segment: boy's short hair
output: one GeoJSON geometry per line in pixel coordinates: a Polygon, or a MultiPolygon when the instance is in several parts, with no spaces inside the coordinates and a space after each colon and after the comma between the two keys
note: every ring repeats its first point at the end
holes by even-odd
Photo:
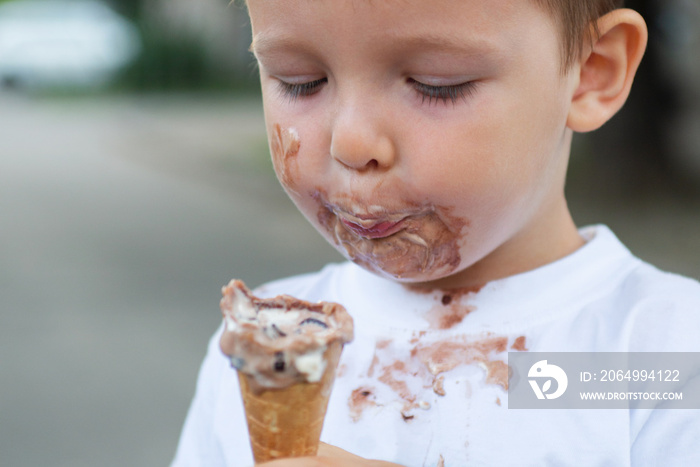
{"type": "MultiPolygon", "coordinates": [[[[593,39],[598,33],[596,20],[614,9],[623,7],[625,0],[533,0],[544,10],[555,17],[560,28],[562,36],[561,50],[562,54],[562,70],[567,70],[582,53],[584,43],[593,39]]],[[[243,5],[247,7],[248,0],[242,0],[243,5]]],[[[232,4],[237,0],[231,0],[232,4]]]]}
{"type": "Polygon", "coordinates": [[[623,6],[625,0],[534,0],[536,4],[555,17],[562,33],[562,70],[567,70],[581,54],[586,41],[592,40],[598,33],[596,20],[613,10],[623,6]]]}

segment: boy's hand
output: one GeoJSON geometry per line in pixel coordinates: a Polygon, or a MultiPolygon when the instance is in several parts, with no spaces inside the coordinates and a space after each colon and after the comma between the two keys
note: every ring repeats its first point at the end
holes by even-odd
{"type": "Polygon", "coordinates": [[[257,464],[258,467],[400,467],[400,465],[382,461],[368,460],[355,455],[336,447],[321,442],[317,457],[308,457],[276,460],[262,464],[257,464]]]}

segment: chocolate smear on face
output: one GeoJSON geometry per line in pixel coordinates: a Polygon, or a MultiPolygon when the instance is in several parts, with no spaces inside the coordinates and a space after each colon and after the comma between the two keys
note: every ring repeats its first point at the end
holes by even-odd
{"type": "Polygon", "coordinates": [[[432,208],[421,214],[407,217],[403,221],[401,230],[389,236],[381,238],[366,238],[349,229],[325,203],[321,202],[321,207],[317,217],[320,225],[329,233],[332,243],[352,261],[377,274],[394,279],[410,279],[421,280],[446,276],[455,271],[461,261],[459,242],[466,224],[464,220],[450,215],[447,208],[432,208]]]}
{"type": "Polygon", "coordinates": [[[298,177],[298,165],[296,159],[300,149],[300,139],[295,129],[291,128],[283,129],[279,124],[275,124],[270,134],[270,146],[273,165],[280,182],[284,187],[296,194],[296,183],[295,181],[298,177]]]}

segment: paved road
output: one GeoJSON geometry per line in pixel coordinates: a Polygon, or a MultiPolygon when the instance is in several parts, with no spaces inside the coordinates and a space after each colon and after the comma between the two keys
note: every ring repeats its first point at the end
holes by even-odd
{"type": "Polygon", "coordinates": [[[235,275],[254,285],[273,278],[315,269],[327,260],[338,258],[295,211],[267,170],[268,164],[249,156],[265,147],[261,114],[255,105],[227,100],[216,102],[124,99],[38,102],[14,96],[0,96],[0,350],[0,466],[165,466],[172,456],[207,340],[219,322],[218,300],[221,286],[235,275]]]}
{"type": "MultiPolygon", "coordinates": [[[[224,99],[106,98],[87,100],[35,100],[0,93],[0,355],[0,466],[165,466],[172,457],[206,342],[218,323],[220,286],[235,275],[254,285],[270,279],[310,270],[338,257],[301,218],[276,184],[266,160],[261,114],[257,103],[224,99]]],[[[587,197],[584,189],[573,193],[572,208],[579,223],[605,221],[641,256],[670,269],[700,278],[700,204],[653,196],[641,203],[623,204],[587,197]]]]}

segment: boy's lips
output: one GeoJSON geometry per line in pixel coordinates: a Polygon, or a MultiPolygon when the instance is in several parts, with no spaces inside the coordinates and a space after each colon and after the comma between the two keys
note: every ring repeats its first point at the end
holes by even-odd
{"type": "Polygon", "coordinates": [[[347,228],[359,236],[370,239],[378,239],[390,236],[400,231],[403,227],[404,218],[398,221],[379,221],[367,223],[363,222],[364,225],[350,221],[340,216],[341,223],[347,228]]]}
{"type": "Polygon", "coordinates": [[[329,203],[326,206],[335,216],[343,227],[348,231],[353,233],[359,237],[367,239],[379,239],[388,237],[402,230],[405,226],[405,221],[419,214],[415,209],[409,210],[401,210],[392,212],[388,212],[383,208],[375,206],[369,209],[365,209],[360,212],[329,203]]]}
{"type": "Polygon", "coordinates": [[[346,257],[362,267],[383,276],[401,280],[417,280],[453,272],[461,262],[459,241],[464,235],[465,221],[452,215],[449,208],[437,208],[427,203],[399,202],[388,200],[381,204],[368,203],[350,196],[343,196],[331,202],[326,194],[319,189],[311,195],[321,209],[317,212],[318,229],[326,233],[330,242],[346,257]]]}

